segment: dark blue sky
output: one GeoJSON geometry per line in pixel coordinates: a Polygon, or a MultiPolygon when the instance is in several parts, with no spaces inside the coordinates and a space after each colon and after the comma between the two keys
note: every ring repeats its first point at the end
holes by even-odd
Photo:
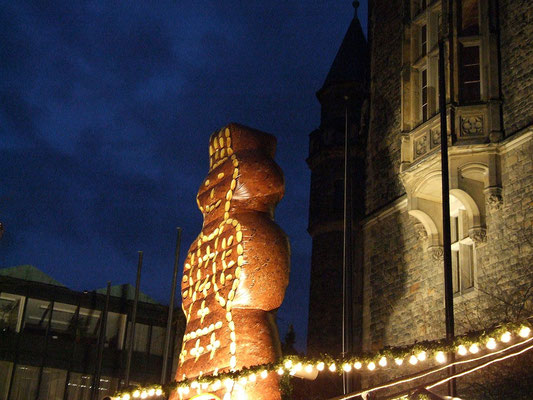
{"type": "MultiPolygon", "coordinates": [[[[320,88],[354,13],[350,0],[222,1],[144,1],[0,0],[0,218],[7,230],[0,244],[0,267],[31,263],[74,290],[101,288],[110,279],[114,285],[127,282],[134,284],[138,250],[145,251],[141,290],[161,302],[168,303],[172,270],[176,225],[184,228],[181,263],[188,247],[201,228],[202,218],[195,201],[196,191],[208,170],[208,135],[232,120],[274,134],[278,140],[277,161],[286,175],[286,195],[277,208],[276,219],[288,235],[292,246],[291,282],[278,317],[282,337],[290,323],[295,325],[299,350],[305,348],[311,241],[306,229],[307,225],[310,174],[305,162],[308,149],[308,134],[319,125],[320,109],[314,93],[320,88]]],[[[362,2],[358,15],[366,16],[366,2],[362,2]]],[[[361,17],[365,31],[367,17],[361,17]]]]}

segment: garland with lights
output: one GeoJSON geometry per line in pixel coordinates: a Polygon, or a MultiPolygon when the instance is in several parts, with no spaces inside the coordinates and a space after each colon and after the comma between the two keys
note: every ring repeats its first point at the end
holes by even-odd
{"type": "Polygon", "coordinates": [[[258,365],[236,371],[225,372],[214,375],[208,375],[189,380],[175,381],[163,386],[157,385],[152,385],[145,387],[131,387],[115,394],[113,400],[121,400],[140,399],[159,397],[177,390],[179,394],[187,395],[191,390],[204,391],[211,390],[216,392],[224,386],[229,390],[223,400],[229,399],[231,390],[235,383],[244,386],[249,382],[266,378],[268,374],[274,372],[283,377],[288,377],[296,375],[300,372],[312,373],[315,369],[319,372],[327,370],[331,373],[339,374],[362,370],[373,371],[377,368],[391,366],[397,368],[401,367],[405,361],[412,366],[430,359],[434,358],[437,363],[445,365],[447,358],[447,354],[454,352],[463,357],[469,354],[476,354],[485,348],[489,353],[494,351],[498,346],[505,345],[518,336],[519,342],[531,335],[532,322],[526,321],[503,324],[489,331],[473,332],[457,337],[450,343],[444,340],[420,342],[409,346],[399,347],[388,347],[374,353],[365,353],[345,358],[334,358],[329,355],[325,354],[318,358],[314,358],[295,356],[287,356],[275,363],[258,365]]]}

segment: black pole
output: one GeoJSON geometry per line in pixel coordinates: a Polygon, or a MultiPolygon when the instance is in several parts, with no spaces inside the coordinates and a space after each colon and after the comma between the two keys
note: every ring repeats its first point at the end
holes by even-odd
{"type": "Polygon", "coordinates": [[[138,264],[136,281],[134,302],[133,305],[131,327],[131,332],[129,336],[129,345],[128,349],[126,366],[125,385],[127,387],[129,386],[131,365],[135,334],[135,329],[137,309],[138,302],[141,273],[143,257],[143,252],[139,250],[138,255],[138,264]]]}
{"type": "MultiPolygon", "coordinates": [[[[441,157],[442,179],[442,206],[443,228],[443,244],[444,266],[445,311],[446,333],[446,339],[450,344],[454,339],[454,318],[452,272],[451,247],[450,212],[449,195],[449,177],[448,154],[447,118],[446,103],[445,64],[445,57],[444,40],[439,40],[439,102],[440,114],[441,136],[441,157]]],[[[448,395],[456,397],[456,392],[455,379],[451,379],[448,385],[448,395]]],[[[455,355],[452,350],[449,354],[450,362],[453,362],[455,355]]],[[[455,369],[452,365],[447,372],[452,376],[455,369]]]]}
{"type": "Polygon", "coordinates": [[[168,355],[171,336],[171,330],[175,297],[175,293],[176,289],[177,281],[179,258],[181,237],[182,230],[179,226],[177,229],[177,236],[175,252],[175,257],[173,275],[172,283],[167,322],[164,346],[163,353],[163,362],[161,376],[161,383],[162,385],[166,383],[167,377],[168,355]]]}
{"type": "Polygon", "coordinates": [[[92,400],[98,400],[98,394],[100,383],[101,372],[102,368],[104,347],[106,338],[106,329],[109,306],[110,295],[111,291],[111,283],[109,280],[107,283],[106,299],[102,319],[98,341],[98,349],[96,367],[96,371],[94,375],[94,380],[92,394],[92,400]]]}

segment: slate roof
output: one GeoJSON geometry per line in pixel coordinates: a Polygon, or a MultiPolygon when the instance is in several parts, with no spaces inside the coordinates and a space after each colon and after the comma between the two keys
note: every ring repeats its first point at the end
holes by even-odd
{"type": "Polygon", "coordinates": [[[323,89],[331,85],[340,83],[356,81],[357,82],[363,82],[367,78],[368,70],[368,44],[363,32],[356,10],[355,14],[333,62],[329,72],[323,84],[323,89]]]}

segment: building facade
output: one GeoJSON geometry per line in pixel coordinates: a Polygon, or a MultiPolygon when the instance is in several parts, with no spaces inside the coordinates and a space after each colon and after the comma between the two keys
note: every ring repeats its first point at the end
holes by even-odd
{"type": "MultiPolygon", "coordinates": [[[[533,313],[533,302],[530,293],[533,285],[533,2],[523,0],[369,0],[368,32],[369,54],[369,91],[359,90],[360,97],[368,101],[368,116],[362,100],[348,108],[348,114],[362,116],[356,129],[363,137],[350,143],[352,159],[351,180],[363,182],[360,194],[354,194],[351,207],[352,247],[356,252],[350,264],[353,287],[352,350],[371,351],[445,337],[441,180],[438,53],[439,38],[445,43],[446,114],[448,127],[452,261],[456,333],[480,329],[499,322],[529,316],[533,313]]],[[[324,273],[337,281],[327,285],[341,288],[342,228],[337,222],[339,203],[319,199],[322,193],[335,193],[335,181],[343,179],[340,161],[328,173],[336,178],[320,179],[327,165],[314,162],[330,157],[331,151],[325,143],[328,131],[324,117],[326,111],[323,103],[321,127],[310,135],[310,165],[312,173],[309,232],[313,238],[313,248],[308,349],[309,353],[338,351],[342,331],[339,319],[326,337],[317,314],[339,313],[340,302],[316,305],[329,289],[322,284],[324,273]],[[333,228],[320,231],[316,226],[333,228]]],[[[353,46],[350,56],[365,59],[366,53],[353,46]]],[[[362,81],[346,75],[346,83],[362,81]]],[[[337,153],[344,143],[341,139],[337,153]]]]}
{"type": "MultiPolygon", "coordinates": [[[[88,292],[78,292],[68,289],[31,265],[0,269],[0,399],[13,400],[90,400],[112,395],[124,382],[133,304],[134,288],[130,285],[112,286],[105,328],[104,345],[99,385],[96,385],[98,347],[105,307],[106,288],[88,292]]],[[[129,384],[160,383],[168,307],[158,304],[142,293],[139,298],[129,384]]],[[[172,349],[179,348],[184,325],[182,313],[177,311],[173,331],[168,365],[172,366],[174,353],[172,349]]],[[[169,369],[166,381],[170,379],[171,373],[169,369]]]]}

